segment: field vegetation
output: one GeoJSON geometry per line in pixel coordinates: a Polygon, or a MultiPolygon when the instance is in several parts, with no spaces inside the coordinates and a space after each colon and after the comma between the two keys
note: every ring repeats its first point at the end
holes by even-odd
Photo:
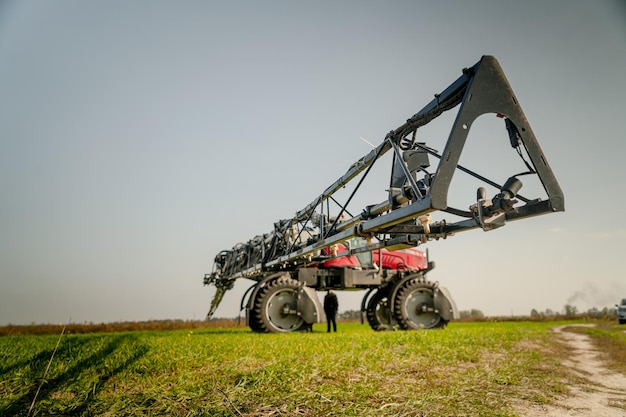
{"type": "MultiPolygon", "coordinates": [[[[324,325],[315,325],[311,333],[257,334],[231,321],[220,327],[192,327],[160,330],[148,329],[87,333],[70,330],[60,338],[61,327],[57,326],[55,334],[26,335],[14,333],[0,338],[0,416],[51,415],[78,416],[295,416],[514,416],[519,404],[553,403],[557,396],[566,393],[573,378],[560,364],[568,352],[554,337],[549,328],[566,322],[487,322],[451,323],[445,330],[406,332],[374,332],[365,325],[341,322],[337,333],[326,334],[324,325]]],[[[600,343],[616,343],[608,352],[623,352],[626,345],[623,329],[606,321],[601,326],[586,330],[600,343]]],[[[625,363],[622,356],[611,359],[625,363]]]]}

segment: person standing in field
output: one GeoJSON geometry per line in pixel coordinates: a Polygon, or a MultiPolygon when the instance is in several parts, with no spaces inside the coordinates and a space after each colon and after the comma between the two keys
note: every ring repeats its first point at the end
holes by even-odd
{"type": "Polygon", "coordinates": [[[337,331],[336,319],[336,315],[338,310],[338,300],[336,294],[329,288],[324,299],[324,309],[327,319],[327,332],[331,332],[331,322],[334,333],[337,331]]]}

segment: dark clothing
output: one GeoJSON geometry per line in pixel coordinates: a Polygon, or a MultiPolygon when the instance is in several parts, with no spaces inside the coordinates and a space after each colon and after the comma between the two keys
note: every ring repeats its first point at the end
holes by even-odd
{"type": "Polygon", "coordinates": [[[330,292],[325,296],[324,301],[324,308],[325,312],[334,311],[335,313],[338,309],[338,300],[336,294],[332,292],[330,292]]]}
{"type": "Polygon", "coordinates": [[[326,312],[327,322],[327,332],[331,332],[331,323],[334,332],[338,331],[337,330],[336,317],[336,311],[332,311],[334,312],[326,312]]]}
{"type": "Polygon", "coordinates": [[[337,330],[336,320],[336,316],[338,308],[338,300],[336,294],[328,292],[324,299],[324,309],[327,319],[327,332],[330,332],[331,328],[331,323],[334,332],[338,331],[337,330]]]}

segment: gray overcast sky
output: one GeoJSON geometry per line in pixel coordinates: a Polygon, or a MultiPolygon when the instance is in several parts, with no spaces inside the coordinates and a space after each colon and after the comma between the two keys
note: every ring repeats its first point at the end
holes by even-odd
{"type": "MultiPolygon", "coordinates": [[[[623,258],[626,247],[625,142],[626,7],[619,1],[326,1],[304,2],[276,1],[170,1],[0,1],[0,323],[65,322],[203,318],[215,289],[201,286],[216,253],[271,229],[274,222],[303,208],[370,148],[359,137],[378,143],[483,55],[494,55],[500,62],[565,192],[566,212],[516,222],[494,232],[473,231],[426,245],[438,267],[428,277],[449,287],[460,309],[478,308],[487,314],[528,314],[531,309],[561,309],[568,301],[582,309],[611,306],[626,294],[623,258]]],[[[243,280],[226,296],[215,316],[237,316],[241,294],[251,283],[243,280]]],[[[358,308],[360,295],[340,293],[341,310],[358,308]]],[[[481,167],[493,165],[489,149],[480,149],[481,167]]],[[[387,198],[382,188],[367,203],[374,204],[387,198]]],[[[450,125],[430,133],[445,138],[450,125]]],[[[474,196],[474,188],[458,192],[474,196]]]]}

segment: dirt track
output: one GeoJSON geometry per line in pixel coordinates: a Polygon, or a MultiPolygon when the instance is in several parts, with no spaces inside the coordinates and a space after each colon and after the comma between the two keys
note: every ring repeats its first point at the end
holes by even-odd
{"type": "Polygon", "coordinates": [[[587,335],[564,331],[569,325],[557,327],[553,329],[559,338],[571,348],[571,357],[562,364],[567,367],[584,382],[570,387],[571,389],[570,395],[559,400],[558,405],[552,406],[534,406],[519,413],[521,417],[563,417],[567,416],[586,417],[626,417],[626,377],[622,374],[617,373],[607,369],[606,364],[600,360],[598,352],[587,335]]]}

